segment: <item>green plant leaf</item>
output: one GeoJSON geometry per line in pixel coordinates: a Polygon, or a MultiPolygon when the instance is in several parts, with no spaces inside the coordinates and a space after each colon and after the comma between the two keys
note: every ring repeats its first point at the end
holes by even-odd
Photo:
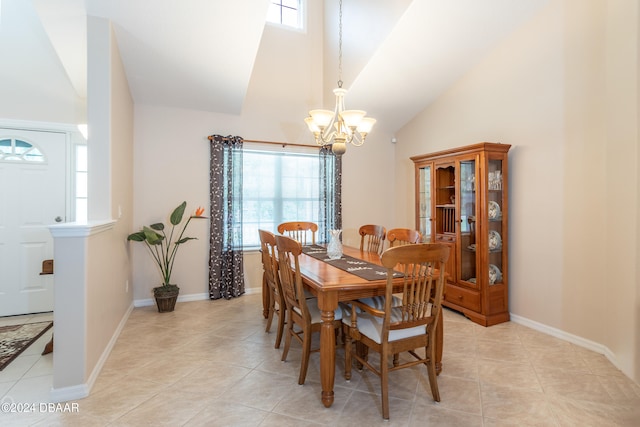
{"type": "Polygon", "coordinates": [[[164,230],[165,227],[163,223],[154,223],[156,224],[151,224],[150,227],[151,228],[155,230],[161,231],[164,230]]]}
{"type": "Polygon", "coordinates": [[[182,220],[183,215],[186,207],[186,201],[184,201],[173,211],[170,217],[170,221],[174,226],[179,224],[182,220]]]}
{"type": "Polygon", "coordinates": [[[184,243],[190,240],[195,240],[198,238],[186,237],[179,240],[175,243],[176,245],[184,243]]]}
{"type": "Polygon", "coordinates": [[[160,244],[164,238],[165,237],[161,235],[156,232],[150,228],[145,226],[143,229],[143,232],[146,240],[149,244],[154,245],[160,244]]]}
{"type": "Polygon", "coordinates": [[[140,231],[140,232],[133,233],[128,236],[127,240],[132,241],[136,241],[141,242],[145,240],[145,236],[144,232],[140,231]]]}

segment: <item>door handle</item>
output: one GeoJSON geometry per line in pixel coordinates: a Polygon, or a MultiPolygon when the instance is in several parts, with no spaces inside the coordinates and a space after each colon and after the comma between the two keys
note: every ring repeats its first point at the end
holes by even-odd
{"type": "Polygon", "coordinates": [[[59,223],[62,222],[62,217],[58,216],[56,217],[55,218],[55,222],[59,223]]]}

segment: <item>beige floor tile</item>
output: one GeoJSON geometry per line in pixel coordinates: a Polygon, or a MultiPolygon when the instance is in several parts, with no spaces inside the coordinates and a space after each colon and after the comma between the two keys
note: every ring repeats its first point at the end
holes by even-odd
{"type": "Polygon", "coordinates": [[[595,402],[614,403],[611,397],[596,375],[584,373],[578,374],[571,372],[564,372],[557,370],[542,370],[538,369],[538,377],[545,392],[550,395],[554,395],[579,400],[595,402]]]}
{"type": "Polygon", "coordinates": [[[169,393],[182,391],[188,393],[200,396],[217,397],[223,397],[228,390],[248,375],[252,371],[249,369],[219,362],[209,361],[203,361],[196,369],[173,384],[165,390],[169,393]]]}
{"type": "Polygon", "coordinates": [[[420,401],[423,403],[433,404],[445,409],[477,415],[481,415],[480,385],[478,381],[447,376],[443,373],[437,379],[441,400],[437,403],[433,401],[428,380],[420,382],[418,386],[417,393],[416,402],[420,401]]]}
{"type": "MultiPolygon", "coordinates": [[[[428,382],[427,375],[427,369],[423,365],[410,368],[404,369],[388,373],[388,392],[390,397],[406,400],[413,400],[415,395],[418,384],[421,380],[428,382]]],[[[381,379],[371,371],[363,369],[361,378],[356,390],[364,392],[381,395],[381,379]]]]}
{"type": "Polygon", "coordinates": [[[477,339],[477,354],[479,358],[523,363],[528,362],[528,353],[519,341],[509,342],[502,342],[494,340],[482,338],[477,339]]]}
{"type": "Polygon", "coordinates": [[[411,415],[411,419],[408,426],[413,427],[433,426],[444,427],[483,427],[483,421],[481,416],[446,409],[437,404],[427,404],[420,402],[416,402],[411,415]]]}
{"type": "Polygon", "coordinates": [[[354,427],[365,426],[404,426],[408,425],[414,404],[412,400],[397,399],[392,397],[389,398],[389,420],[385,421],[382,417],[382,404],[381,395],[358,391],[353,391],[346,402],[341,414],[334,425],[354,427]]]}
{"type": "Polygon", "coordinates": [[[114,427],[164,426],[180,426],[186,423],[198,413],[206,407],[214,404],[212,399],[202,396],[198,398],[191,394],[187,393],[177,393],[174,391],[170,394],[163,392],[159,393],[148,399],[136,407],[135,410],[129,412],[114,420],[110,425],[114,427]]]}
{"type": "MultiPolygon", "coordinates": [[[[116,420],[149,399],[161,392],[166,386],[154,382],[139,380],[141,379],[127,376],[121,380],[106,387],[100,391],[95,393],[91,393],[87,398],[78,401],[81,412],[91,414],[107,423],[116,420]]],[[[165,398],[159,400],[167,400],[165,395],[165,398]]]]}
{"type": "MultiPolygon", "coordinates": [[[[380,379],[370,372],[353,369],[351,382],[344,381],[344,348],[336,349],[335,402],[329,409],[322,404],[318,353],[311,353],[306,383],[302,386],[297,384],[301,353],[300,345],[293,342],[287,362],[280,362],[282,349],[274,349],[275,332],[265,333],[261,295],[246,295],[237,299],[179,303],[174,313],[158,313],[155,306],[134,309],[88,398],[77,401],[80,413],[0,414],[0,426],[104,426],[147,425],[230,426],[401,426],[581,426],[640,426],[640,388],[600,354],[510,322],[485,328],[448,309],[443,310],[445,325],[443,372],[438,378],[442,402],[433,402],[425,366],[390,373],[391,421],[381,419],[380,379]]],[[[0,373],[0,395],[4,399],[47,400],[51,387],[50,356],[41,357],[41,348],[32,347],[0,373]]],[[[49,339],[45,335],[35,344],[44,346],[49,339]]],[[[377,354],[371,353],[370,358],[375,364],[377,354]]]]}
{"type": "Polygon", "coordinates": [[[559,421],[561,426],[567,426],[594,427],[598,426],[617,427],[637,427],[640,423],[640,407],[637,403],[628,405],[608,404],[601,402],[590,402],[559,397],[549,400],[549,405],[559,421]]]}
{"type": "Polygon", "coordinates": [[[463,335],[447,335],[445,331],[445,335],[443,338],[443,354],[456,354],[474,358],[477,356],[478,348],[477,342],[475,336],[471,337],[463,335]]]}
{"type": "Polygon", "coordinates": [[[628,378],[624,376],[619,376],[598,376],[598,379],[614,401],[617,403],[630,403],[637,402],[640,398],[640,387],[628,378]]]}
{"type": "Polygon", "coordinates": [[[442,367],[442,371],[441,375],[463,378],[471,380],[478,380],[479,376],[478,371],[478,362],[476,358],[467,356],[457,353],[454,354],[447,353],[443,354],[442,367]]]}
{"type": "Polygon", "coordinates": [[[474,325],[470,323],[462,322],[451,322],[446,324],[446,332],[445,330],[446,337],[456,336],[460,336],[470,338],[476,336],[476,329],[474,325]]]}
{"type": "Polygon", "coordinates": [[[485,359],[481,359],[477,361],[478,367],[479,377],[481,384],[533,390],[541,392],[542,388],[538,379],[535,369],[526,361],[523,363],[518,363],[485,359]]]}
{"type": "Polygon", "coordinates": [[[583,359],[593,374],[602,375],[607,375],[624,377],[624,374],[611,363],[604,355],[593,352],[588,353],[583,353],[583,359]]]}
{"type": "Polygon", "coordinates": [[[504,387],[482,384],[481,387],[482,409],[482,413],[485,418],[499,421],[502,423],[512,423],[516,425],[524,424],[529,425],[554,425],[556,421],[553,413],[549,407],[545,395],[540,391],[504,387]]]}
{"type": "Polygon", "coordinates": [[[537,349],[534,351],[530,351],[528,357],[534,367],[541,370],[554,369],[579,373],[592,373],[586,362],[571,349],[562,351],[556,347],[549,349],[537,349]]]}
{"type": "Polygon", "coordinates": [[[322,390],[320,383],[310,382],[303,385],[298,385],[296,381],[290,381],[285,389],[282,390],[281,398],[273,409],[272,412],[310,422],[318,422],[322,424],[333,425],[338,425],[337,421],[344,408],[345,403],[353,392],[352,390],[339,387],[334,388],[334,404],[329,408],[325,408],[321,400],[322,390]]]}
{"type": "Polygon", "coordinates": [[[33,424],[33,427],[101,427],[105,426],[104,420],[82,412],[72,413],[58,412],[49,414],[41,421],[33,424]]]}
{"type": "MultiPolygon", "coordinates": [[[[236,402],[222,399],[211,402],[203,409],[190,419],[184,426],[187,427],[225,427],[230,426],[245,427],[264,426],[263,422],[271,412],[269,412],[245,406],[236,402]]],[[[300,425],[300,419],[297,424],[289,424],[292,425],[300,425]]],[[[289,425],[284,422],[283,425],[289,425]]]]}
{"type": "Polygon", "coordinates": [[[529,350],[537,348],[545,349],[548,351],[554,349],[562,351],[568,351],[572,346],[572,344],[566,341],[560,339],[526,327],[519,328],[518,334],[523,345],[529,350]]]}
{"type": "Polygon", "coordinates": [[[297,382],[292,380],[292,378],[254,370],[244,377],[229,389],[226,393],[226,398],[235,401],[242,402],[244,405],[265,411],[272,411],[293,385],[297,386],[297,382]]]}
{"type": "Polygon", "coordinates": [[[520,327],[513,323],[508,322],[488,327],[475,327],[474,330],[475,336],[480,340],[489,340],[498,341],[502,343],[513,343],[519,345],[520,341],[519,333],[520,327]]]}
{"type": "Polygon", "coordinates": [[[273,413],[269,413],[261,423],[259,427],[319,427],[325,425],[320,423],[312,421],[307,421],[279,414],[273,413]]]}

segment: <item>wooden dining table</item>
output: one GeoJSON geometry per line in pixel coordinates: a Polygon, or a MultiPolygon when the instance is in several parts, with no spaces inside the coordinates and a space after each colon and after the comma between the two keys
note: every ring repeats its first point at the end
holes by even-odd
{"type": "MultiPolygon", "coordinates": [[[[374,296],[384,295],[386,287],[386,277],[379,280],[367,280],[336,267],[322,260],[303,253],[299,258],[299,266],[304,285],[318,298],[318,306],[321,311],[322,325],[320,334],[320,370],[322,390],[321,400],[325,407],[330,407],[334,400],[334,390],[336,349],[334,329],[332,323],[334,319],[334,311],[338,306],[339,302],[374,296]]],[[[381,258],[378,254],[361,251],[357,248],[343,246],[343,254],[348,255],[381,266],[381,258]]],[[[442,368],[442,315],[436,328],[436,369],[439,374],[442,368]]],[[[398,285],[401,286],[402,278],[398,278],[398,285]]]]}

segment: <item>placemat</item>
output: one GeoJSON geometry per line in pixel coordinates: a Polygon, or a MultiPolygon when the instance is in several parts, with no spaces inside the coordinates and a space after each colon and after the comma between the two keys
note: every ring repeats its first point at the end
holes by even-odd
{"type": "MultiPolygon", "coordinates": [[[[302,251],[307,255],[328,263],[333,266],[348,272],[366,280],[372,281],[377,280],[386,279],[387,275],[387,270],[386,268],[366,261],[343,254],[341,258],[337,259],[329,259],[326,248],[318,245],[311,245],[309,246],[303,246],[302,251]]],[[[402,273],[394,272],[394,277],[403,277],[402,273]]]]}

